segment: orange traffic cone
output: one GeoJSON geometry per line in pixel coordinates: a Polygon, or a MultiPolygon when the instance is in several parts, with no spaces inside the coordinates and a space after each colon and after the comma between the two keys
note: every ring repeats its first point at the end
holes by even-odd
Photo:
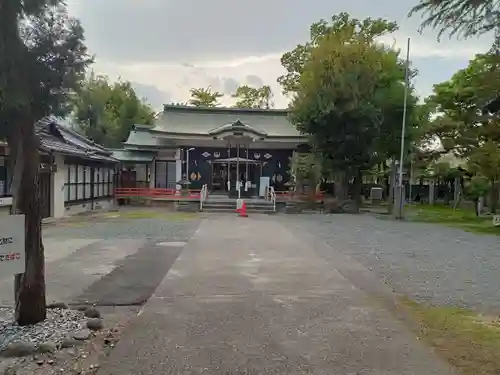
{"type": "Polygon", "coordinates": [[[239,217],[248,217],[248,215],[246,209],[246,204],[244,200],[242,203],[241,209],[240,207],[239,211],[238,209],[239,217]]]}

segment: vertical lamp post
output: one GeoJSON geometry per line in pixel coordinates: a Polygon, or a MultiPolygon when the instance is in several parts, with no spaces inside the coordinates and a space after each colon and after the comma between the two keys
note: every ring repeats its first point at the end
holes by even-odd
{"type": "Polygon", "coordinates": [[[401,132],[401,144],[399,165],[398,186],[396,200],[396,205],[395,209],[397,210],[395,215],[397,219],[403,219],[404,215],[404,190],[403,178],[404,156],[405,133],[406,127],[407,102],[409,79],[409,68],[410,46],[410,38],[408,38],[407,45],[407,51],[405,71],[404,101],[403,104],[403,114],[401,132]]]}

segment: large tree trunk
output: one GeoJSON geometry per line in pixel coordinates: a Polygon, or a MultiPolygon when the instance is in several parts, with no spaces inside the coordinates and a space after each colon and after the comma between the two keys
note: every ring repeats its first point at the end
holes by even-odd
{"type": "Polygon", "coordinates": [[[13,174],[17,174],[11,184],[14,206],[14,213],[20,212],[25,215],[25,237],[26,269],[24,274],[15,277],[16,320],[21,325],[34,324],[44,320],[46,316],[45,285],[44,272],[44,255],[41,234],[41,218],[38,179],[39,173],[39,142],[34,130],[33,102],[27,75],[29,71],[25,65],[24,53],[26,49],[19,33],[18,18],[22,10],[22,2],[18,0],[0,0],[0,90],[3,100],[1,108],[3,118],[0,123],[7,132],[9,147],[13,151],[10,155],[15,158],[13,174]]]}
{"type": "Polygon", "coordinates": [[[355,172],[355,176],[353,184],[353,199],[356,205],[356,211],[358,211],[361,207],[363,202],[362,193],[363,184],[362,173],[359,169],[355,172]]]}
{"type": "Polygon", "coordinates": [[[16,165],[23,165],[21,185],[17,193],[17,204],[20,212],[25,215],[25,233],[26,269],[24,274],[15,276],[16,319],[19,325],[34,324],[44,320],[46,316],[44,248],[42,243],[39,177],[39,143],[32,120],[28,117],[21,126],[22,132],[15,132],[22,137],[13,140],[23,152],[18,152],[16,165]]]}
{"type": "Polygon", "coordinates": [[[345,172],[338,172],[335,181],[336,181],[334,189],[335,189],[334,194],[336,198],[337,198],[339,202],[342,202],[346,200],[348,195],[348,186],[346,174],[345,172]]]}
{"type": "Polygon", "coordinates": [[[490,209],[490,213],[495,214],[496,214],[498,203],[498,186],[495,180],[491,180],[490,200],[489,205],[490,209]]]}

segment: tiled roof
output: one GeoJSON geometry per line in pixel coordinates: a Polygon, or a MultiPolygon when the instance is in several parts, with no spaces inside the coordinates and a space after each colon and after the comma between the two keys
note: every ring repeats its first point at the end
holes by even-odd
{"type": "Polygon", "coordinates": [[[145,129],[135,126],[130,132],[127,141],[124,143],[127,145],[135,145],[155,147],[160,145],[157,138],[153,136],[149,129],[145,129]]]}
{"type": "Polygon", "coordinates": [[[40,138],[42,148],[48,151],[61,153],[75,156],[91,160],[116,162],[117,160],[112,157],[110,151],[90,140],[77,133],[67,126],[62,125],[64,120],[51,116],[40,121],[35,125],[37,133],[40,138]]]}
{"type": "Polygon", "coordinates": [[[139,162],[137,163],[146,162],[151,162],[156,154],[152,152],[125,150],[120,150],[112,150],[112,157],[120,161],[133,162],[139,162]]]}
{"type": "Polygon", "coordinates": [[[155,123],[154,131],[159,132],[183,134],[193,135],[194,134],[207,134],[212,130],[228,124],[232,124],[239,120],[241,123],[264,132],[270,137],[301,137],[301,135],[289,121],[287,111],[283,110],[246,109],[230,108],[201,108],[185,106],[164,106],[164,110],[157,119],[155,123]]]}

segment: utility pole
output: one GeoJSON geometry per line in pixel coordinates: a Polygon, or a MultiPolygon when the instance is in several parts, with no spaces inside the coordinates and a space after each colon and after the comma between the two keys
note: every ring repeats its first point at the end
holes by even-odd
{"type": "Polygon", "coordinates": [[[404,157],[405,135],[406,128],[407,106],[409,79],[409,69],[410,47],[410,38],[408,38],[407,43],[407,51],[405,71],[405,80],[404,93],[403,112],[401,132],[401,139],[400,158],[399,163],[398,186],[396,192],[395,217],[398,219],[404,219],[404,203],[405,199],[403,177],[404,157]]]}

